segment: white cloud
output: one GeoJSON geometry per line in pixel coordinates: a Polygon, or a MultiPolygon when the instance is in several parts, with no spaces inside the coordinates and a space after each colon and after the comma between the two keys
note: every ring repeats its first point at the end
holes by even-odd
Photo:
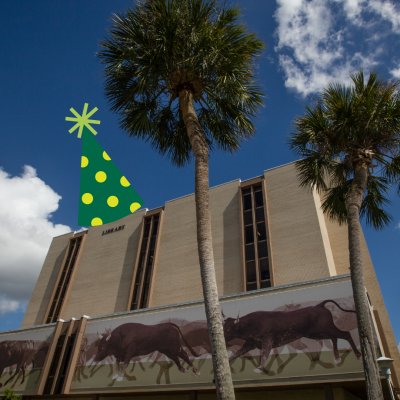
{"type": "Polygon", "coordinates": [[[279,64],[285,75],[285,86],[304,96],[320,91],[328,82],[339,81],[346,83],[350,82],[349,73],[353,72],[361,66],[367,71],[381,63],[380,57],[384,51],[382,37],[386,35],[400,33],[400,8],[388,1],[374,0],[365,1],[359,0],[277,0],[277,8],[274,16],[278,25],[276,31],[277,43],[275,50],[278,54],[279,64]],[[372,28],[380,24],[378,29],[372,28]]]}
{"type": "Polygon", "coordinates": [[[396,68],[389,71],[394,78],[400,79],[400,65],[399,68],[396,69],[396,68]]]}
{"type": "Polygon", "coordinates": [[[36,170],[30,166],[25,166],[22,176],[12,177],[0,168],[0,277],[0,313],[15,311],[24,307],[29,300],[44,260],[53,237],[61,235],[71,231],[70,227],[59,224],[53,224],[50,220],[51,214],[58,209],[58,204],[61,198],[56,192],[36,175],[36,170]]]}
{"type": "Polygon", "coordinates": [[[13,312],[17,311],[22,308],[22,306],[20,302],[12,300],[9,300],[5,298],[0,298],[0,315],[2,315],[9,312],[13,312]]]}

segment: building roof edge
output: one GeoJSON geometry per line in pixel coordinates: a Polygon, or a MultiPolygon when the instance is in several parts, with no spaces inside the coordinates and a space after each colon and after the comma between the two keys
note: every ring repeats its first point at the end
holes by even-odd
{"type": "Polygon", "coordinates": [[[269,171],[279,168],[292,164],[298,161],[299,160],[294,160],[294,161],[280,165],[280,166],[273,167],[269,169],[265,170],[264,169],[264,173],[268,171],[269,171]]]}

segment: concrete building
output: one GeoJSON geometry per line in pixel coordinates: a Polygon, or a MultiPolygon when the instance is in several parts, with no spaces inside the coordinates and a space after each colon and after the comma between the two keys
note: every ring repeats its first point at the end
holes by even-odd
{"type": "MultiPolygon", "coordinates": [[[[211,366],[200,371],[209,378],[194,384],[195,378],[182,381],[178,370],[166,353],[155,351],[145,359],[143,354],[129,361],[136,373],[148,371],[158,362],[161,371],[148,382],[145,377],[126,380],[125,369],[104,388],[99,378],[90,385],[87,377],[96,367],[89,355],[91,345],[95,355],[100,341],[117,335],[112,321],[122,319],[133,321],[151,321],[153,325],[173,315],[182,332],[194,317],[176,317],[174,311],[200,313],[203,298],[197,249],[194,193],[165,203],[161,208],[140,210],[114,223],[92,227],[87,232],[64,234],[53,239],[20,329],[0,333],[0,343],[5,340],[25,341],[30,332],[51,332],[47,339],[34,339],[31,346],[36,357],[47,343],[35,381],[26,383],[21,393],[27,396],[69,396],[79,398],[135,395],[134,399],[214,399],[211,366]],[[114,328],[103,328],[96,343],[88,326],[102,321],[114,328]]],[[[216,277],[223,310],[251,303],[281,297],[281,307],[263,309],[290,313],[318,303],[318,293],[335,293],[334,288],[349,288],[349,265],[347,227],[330,221],[322,212],[320,194],[299,187],[294,162],[264,172],[261,176],[245,181],[236,180],[209,189],[216,277]]],[[[352,347],[339,349],[340,359],[334,353],[335,363],[322,362],[320,354],[332,354],[328,342],[322,340],[317,350],[309,341],[300,339],[295,346],[286,345],[272,351],[269,359],[274,363],[257,375],[246,369],[245,361],[258,362],[254,351],[242,357],[243,377],[238,371],[239,366],[232,364],[238,399],[262,399],[267,391],[270,399],[349,399],[366,398],[362,369],[349,355],[352,347]],[[300,359],[311,364],[306,373],[302,369],[300,359]],[[292,365],[296,370],[288,373],[292,365]]],[[[393,388],[399,390],[400,358],[396,342],[365,240],[362,238],[363,258],[366,288],[377,338],[377,354],[395,359],[391,368],[393,388]]],[[[348,308],[352,304],[350,296],[338,297],[337,303],[348,308]]],[[[205,343],[194,348],[204,351],[203,360],[210,360],[205,343]]],[[[331,311],[336,325],[345,313],[331,311]]],[[[199,369],[203,358],[192,357],[193,364],[199,369]]],[[[115,361],[111,352],[101,368],[115,361]]],[[[12,375],[3,372],[0,382],[4,384],[12,375]]],[[[384,379],[385,398],[390,398],[384,379]]]]}

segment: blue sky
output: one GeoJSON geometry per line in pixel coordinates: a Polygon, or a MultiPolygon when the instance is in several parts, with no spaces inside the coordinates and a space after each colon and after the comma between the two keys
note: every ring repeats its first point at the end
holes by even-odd
{"type": "MultiPolygon", "coordinates": [[[[67,2],[44,0],[37,2],[16,0],[2,4],[0,31],[2,61],[0,68],[2,78],[0,104],[1,113],[0,182],[0,330],[8,330],[19,326],[52,237],[70,230],[77,230],[81,142],[74,134],[67,133],[72,124],[64,121],[71,106],[81,113],[84,101],[99,109],[93,118],[102,120],[96,138],[145,201],[148,209],[162,205],[168,200],[194,192],[194,165],[178,170],[150,149],[146,143],[130,139],[119,130],[117,116],[108,111],[102,88],[102,70],[95,56],[99,41],[106,33],[111,13],[124,10],[133,4],[130,0],[71,0],[67,2]]],[[[213,153],[210,162],[210,185],[214,186],[237,178],[246,179],[260,175],[264,170],[295,160],[285,145],[294,117],[303,113],[303,106],[330,80],[348,81],[348,74],[363,66],[365,70],[376,68],[387,78],[400,78],[400,4],[381,0],[281,0],[277,1],[247,0],[241,3],[245,7],[243,20],[266,41],[267,49],[259,65],[259,76],[267,95],[264,106],[256,121],[257,135],[235,154],[213,153]]],[[[390,209],[395,221],[381,233],[365,227],[365,234],[397,340],[400,341],[400,322],[397,291],[400,279],[399,258],[400,222],[399,199],[392,196],[393,203],[390,209]]]]}

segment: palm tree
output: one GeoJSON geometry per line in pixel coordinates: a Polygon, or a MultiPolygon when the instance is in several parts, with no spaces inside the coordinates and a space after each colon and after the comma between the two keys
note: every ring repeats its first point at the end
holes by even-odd
{"type": "Polygon", "coordinates": [[[112,18],[113,25],[105,39],[101,42],[102,50],[98,55],[105,67],[105,93],[112,110],[120,115],[120,126],[130,136],[148,141],[152,147],[178,167],[182,167],[195,158],[195,192],[198,250],[206,314],[211,344],[216,387],[218,399],[234,399],[234,392],[223,332],[214,267],[209,200],[209,167],[208,162],[210,151],[216,148],[230,152],[238,150],[242,141],[253,136],[255,129],[252,120],[262,103],[262,91],[256,80],[256,62],[264,47],[263,42],[243,24],[238,21],[241,15],[238,7],[221,4],[216,0],[148,0],[136,2],[135,8],[128,8],[125,13],[114,14],[112,18]]]}
{"type": "Polygon", "coordinates": [[[371,72],[367,81],[362,70],[350,76],[353,82],[350,87],[337,83],[328,85],[317,98],[315,104],[311,107],[306,106],[306,114],[294,120],[294,131],[289,140],[290,147],[299,155],[305,158],[296,162],[301,185],[315,188],[324,195],[322,209],[331,218],[347,224],[350,256],[350,269],[365,375],[368,399],[375,400],[383,398],[375,352],[368,304],[364,283],[360,237],[361,231],[360,218],[365,217],[367,223],[377,229],[383,229],[393,218],[383,209],[390,201],[386,198],[390,185],[395,184],[400,195],[400,105],[399,82],[385,81],[380,78],[377,72],[371,72]]]}

